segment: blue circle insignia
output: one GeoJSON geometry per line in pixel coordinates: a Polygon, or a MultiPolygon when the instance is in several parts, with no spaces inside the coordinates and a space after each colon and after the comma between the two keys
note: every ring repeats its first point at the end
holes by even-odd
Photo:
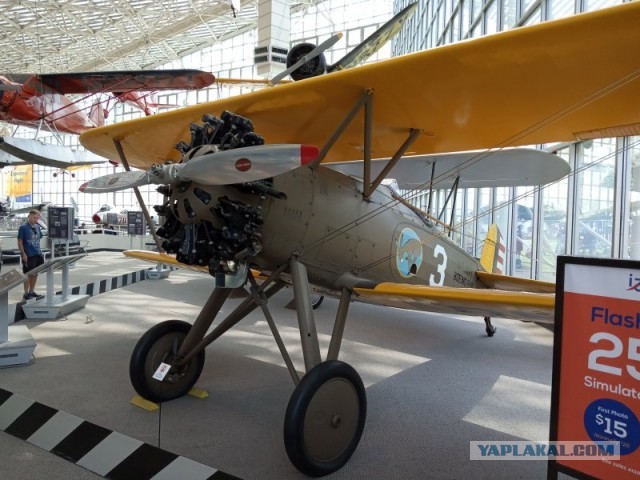
{"type": "Polygon", "coordinates": [[[408,278],[416,274],[421,266],[423,255],[422,245],[418,234],[410,228],[404,228],[400,234],[397,245],[396,260],[398,270],[401,276],[408,278]]]}

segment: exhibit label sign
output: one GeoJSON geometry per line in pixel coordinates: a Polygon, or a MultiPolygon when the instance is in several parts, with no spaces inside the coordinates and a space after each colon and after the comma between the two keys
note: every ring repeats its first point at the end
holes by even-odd
{"type": "Polygon", "coordinates": [[[552,460],[549,465],[549,477],[554,479],[558,471],[582,478],[640,480],[640,262],[621,260],[558,257],[552,400],[550,441],[614,441],[620,443],[620,461],[604,457],[599,461],[583,461],[572,459],[552,460]]]}

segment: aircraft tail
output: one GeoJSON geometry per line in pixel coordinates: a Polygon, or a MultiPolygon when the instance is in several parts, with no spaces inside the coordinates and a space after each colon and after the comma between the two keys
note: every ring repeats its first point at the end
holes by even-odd
{"type": "Polygon", "coordinates": [[[482,252],[480,259],[480,263],[484,270],[491,273],[503,274],[504,272],[505,255],[506,249],[503,238],[496,224],[492,224],[489,229],[487,236],[485,240],[482,252]]]}

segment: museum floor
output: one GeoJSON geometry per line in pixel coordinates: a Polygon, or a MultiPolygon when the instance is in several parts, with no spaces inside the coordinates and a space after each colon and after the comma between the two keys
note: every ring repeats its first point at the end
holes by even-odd
{"type": "MultiPolygon", "coordinates": [[[[130,354],[140,335],[163,319],[193,320],[212,289],[212,279],[194,272],[173,271],[167,279],[142,281],[91,297],[86,307],[56,321],[23,321],[37,342],[34,362],[27,366],[0,369],[0,388],[22,401],[33,401],[118,434],[123,442],[143,442],[192,461],[191,465],[210,467],[243,479],[305,479],[289,462],[282,441],[283,418],[293,385],[262,314],[256,311],[207,349],[205,367],[196,386],[210,395],[202,399],[190,396],[166,403],[152,413],[129,403],[135,394],[128,377],[130,354]]],[[[469,441],[544,440],[548,438],[553,333],[539,326],[505,319],[493,319],[498,331],[493,339],[485,336],[483,319],[434,315],[352,303],[340,357],[361,374],[367,391],[368,407],[367,421],[360,445],[346,466],[326,479],[402,478],[407,479],[546,479],[546,461],[469,461],[469,441]]],[[[0,432],[0,479],[94,479],[101,475],[32,444],[4,431],[0,432]]],[[[70,271],[71,285],[80,285],[147,267],[118,253],[91,253],[70,271]]],[[[294,310],[284,308],[293,295],[285,288],[270,301],[272,313],[298,369],[303,365],[294,310]]],[[[315,314],[323,352],[330,337],[338,300],[326,299],[315,314]]],[[[10,303],[20,299],[20,286],[10,296],[10,303]]]]}

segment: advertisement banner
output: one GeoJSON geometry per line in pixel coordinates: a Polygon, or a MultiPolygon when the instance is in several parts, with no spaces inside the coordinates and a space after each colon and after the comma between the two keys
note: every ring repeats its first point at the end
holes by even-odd
{"type": "Polygon", "coordinates": [[[551,430],[550,441],[565,441],[620,442],[620,460],[614,460],[603,456],[600,461],[586,462],[568,457],[550,461],[550,471],[557,470],[583,478],[640,480],[640,262],[618,260],[559,257],[555,324],[551,430]]]}
{"type": "Polygon", "coordinates": [[[14,167],[4,179],[5,182],[4,187],[4,191],[8,197],[19,197],[32,194],[32,165],[20,165],[14,167]]]}

